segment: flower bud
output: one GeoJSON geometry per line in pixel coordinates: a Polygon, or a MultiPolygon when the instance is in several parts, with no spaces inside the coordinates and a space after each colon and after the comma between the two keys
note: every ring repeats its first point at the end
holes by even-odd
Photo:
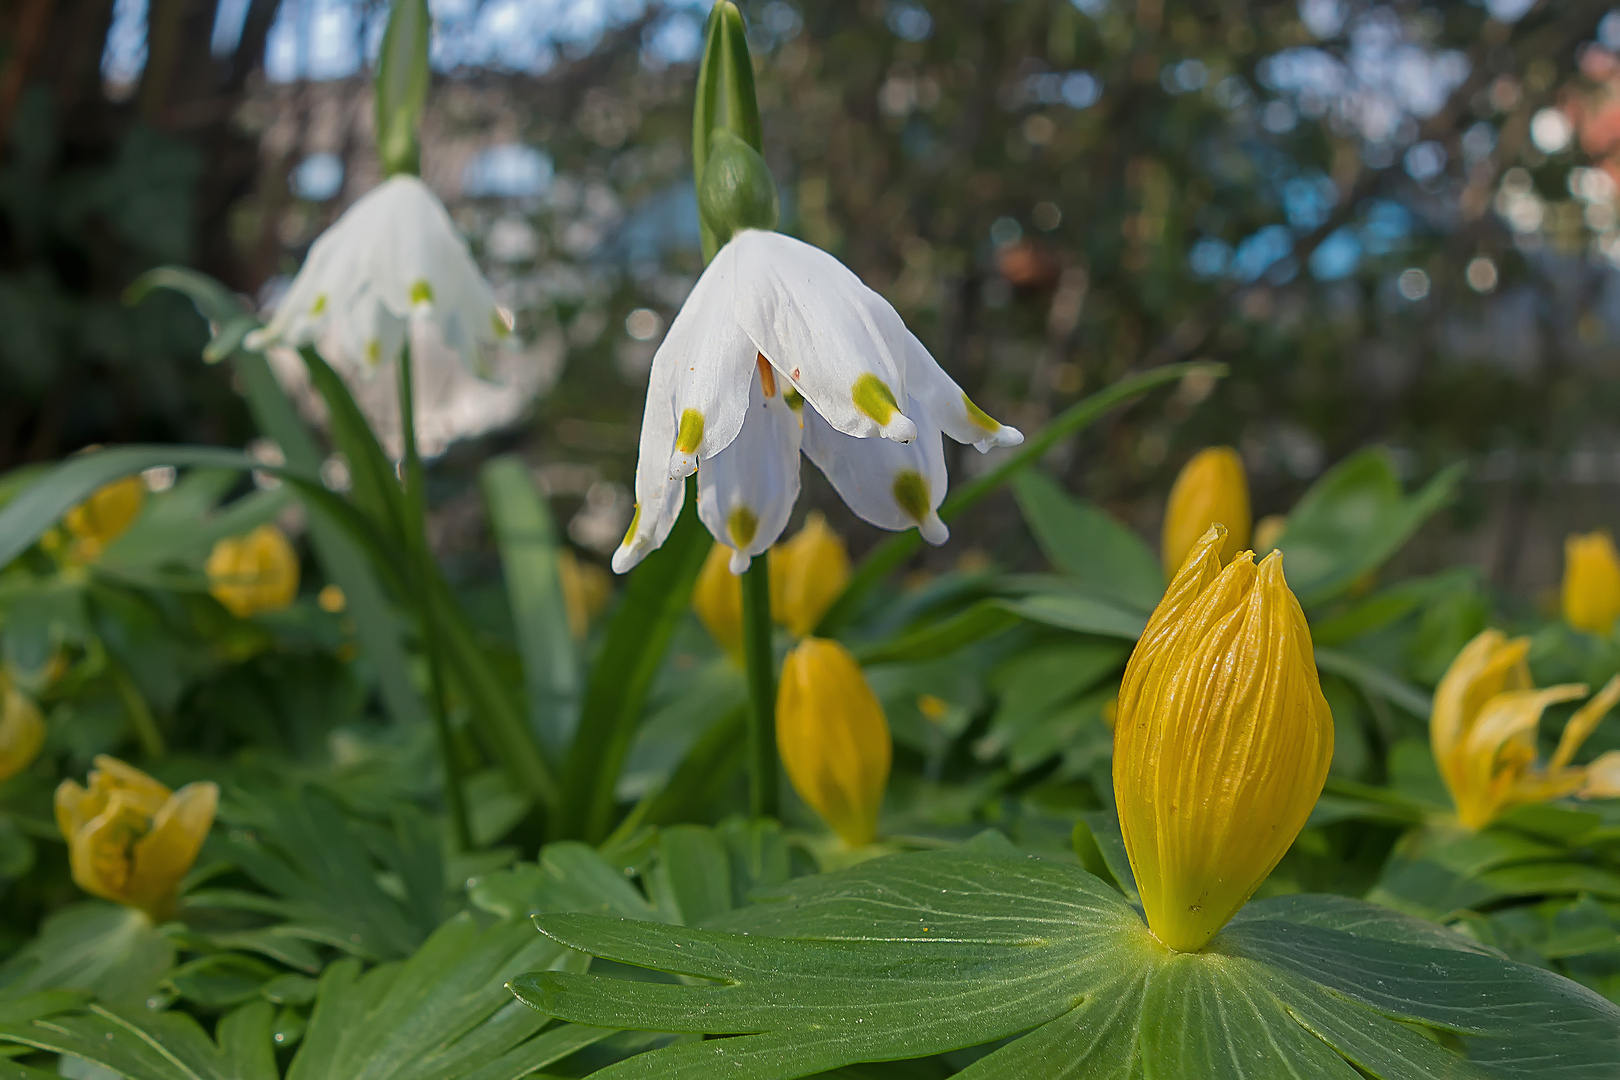
{"type": "Polygon", "coordinates": [[[1170,492],[1162,530],[1161,553],[1166,577],[1172,577],[1212,524],[1224,525],[1226,538],[1220,550],[1221,563],[1227,563],[1249,544],[1251,521],[1249,493],[1245,470],[1238,454],[1229,447],[1212,447],[1201,451],[1184,466],[1170,492]]]}
{"type": "Polygon", "coordinates": [[[246,618],[257,613],[279,611],[291,605],[297,593],[299,581],[299,564],[297,555],[285,534],[273,524],[263,524],[245,535],[224,539],[216,543],[206,563],[205,571],[210,583],[210,593],[238,618],[246,618]]]}
{"type": "Polygon", "coordinates": [[[140,475],[131,475],[112,482],[98,489],[84,502],[70,509],[64,517],[63,523],[75,539],[73,556],[80,561],[88,562],[97,559],[108,546],[131,526],[141,511],[147,492],[146,486],[140,475]]]}
{"type": "Polygon", "coordinates": [[[873,842],[891,762],[892,743],[884,712],[853,656],[842,645],[827,639],[806,638],[789,653],[783,664],[776,714],[778,748],[788,777],[803,801],[816,810],[850,848],[873,842]]]}
{"type": "Polygon", "coordinates": [[[850,574],[850,562],[844,541],[829,528],[822,514],[813,512],[809,514],[802,529],[790,540],[778,544],[772,549],[770,559],[770,586],[773,617],[798,637],[812,632],[823,616],[847,585],[850,574]]]}
{"type": "Polygon", "coordinates": [[[19,773],[34,761],[44,743],[46,727],[38,707],[31,698],[15,685],[8,672],[0,669],[0,780],[6,780],[19,773]]]}
{"type": "Polygon", "coordinates": [[[1255,564],[1247,551],[1222,570],[1220,556],[1228,531],[1215,524],[1198,540],[1152,616],[1129,661],[1118,698],[1113,777],[1122,833],[1150,927],[1160,942],[1177,951],[1198,951],[1234,915],[1275,866],[1303,826],[1325,782],[1333,745],[1332,715],[1320,689],[1308,624],[1284,577],[1280,553],[1255,564]]]}
{"type": "Polygon", "coordinates": [[[762,156],[740,137],[722,128],[711,133],[708,158],[698,190],[699,206],[704,222],[722,245],[735,233],[744,229],[774,229],[779,216],[778,197],[774,180],[762,156]]]}
{"type": "Polygon", "coordinates": [[[730,571],[731,548],[717,542],[712,546],[693,588],[692,607],[716,643],[733,656],[740,659],[742,655],[742,599],[739,578],[730,571]]]}
{"type": "Polygon", "coordinates": [[[173,909],[179,884],[193,864],[212,825],[218,799],[218,785],[207,781],[191,783],[174,793],[153,778],[117,759],[103,755],[96,757],[87,788],[69,779],[62,782],[55,794],[56,819],[69,848],[71,873],[75,882],[88,893],[144,911],[156,921],[166,917],[173,909]]]}
{"type": "Polygon", "coordinates": [[[1620,612],[1620,559],[1610,536],[1605,530],[1586,534],[1572,534],[1566,540],[1562,600],[1564,619],[1573,628],[1604,637],[1610,636],[1620,612]]]}
{"type": "Polygon", "coordinates": [[[564,548],[557,552],[559,582],[571,635],[577,640],[583,640],[587,636],[591,621],[605,609],[613,594],[609,575],[600,566],[579,560],[572,551],[564,548]]]}

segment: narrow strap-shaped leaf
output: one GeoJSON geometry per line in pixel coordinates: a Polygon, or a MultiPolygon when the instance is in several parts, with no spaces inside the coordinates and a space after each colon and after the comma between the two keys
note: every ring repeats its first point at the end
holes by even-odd
{"type": "Polygon", "coordinates": [[[355,505],[374,519],[383,535],[403,549],[405,542],[405,507],[396,472],[344,381],[314,349],[306,346],[300,350],[313,384],[327,406],[332,436],[343,456],[350,476],[351,497],[355,505]]]}

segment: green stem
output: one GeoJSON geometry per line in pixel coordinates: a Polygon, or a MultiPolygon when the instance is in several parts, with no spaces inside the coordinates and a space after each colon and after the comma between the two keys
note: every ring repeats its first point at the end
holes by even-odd
{"type": "Polygon", "coordinates": [[[769,576],[769,551],[756,555],[741,578],[745,670],[750,701],[748,739],[750,770],[750,808],[755,817],[780,817],[780,801],[775,723],[775,669],[773,652],[769,576]]]}
{"type": "Polygon", "coordinates": [[[410,349],[408,342],[402,349],[398,361],[399,403],[404,464],[404,483],[407,518],[406,531],[415,583],[414,598],[429,668],[429,710],[434,721],[445,777],[445,797],[458,850],[471,850],[472,842],[460,763],[448,715],[436,604],[435,573],[427,540],[425,482],[414,430],[414,398],[410,349]]]}
{"type": "Polygon", "coordinates": [[[158,759],[166,756],[166,744],[152,712],[132,679],[119,661],[107,655],[108,668],[115,690],[126,713],[144,754],[148,759],[158,759]]]}

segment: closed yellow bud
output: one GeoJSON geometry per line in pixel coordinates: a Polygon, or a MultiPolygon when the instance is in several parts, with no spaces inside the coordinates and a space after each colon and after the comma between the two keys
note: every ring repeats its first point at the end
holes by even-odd
{"type": "Polygon", "coordinates": [[[141,910],[158,921],[172,912],[180,882],[192,866],[211,827],[218,801],[218,785],[207,781],[193,783],[173,792],[156,780],[122,761],[104,755],[96,757],[87,788],[67,779],[55,792],[55,817],[68,846],[73,880],[88,893],[141,910]]]}
{"type": "Polygon", "coordinates": [[[1264,516],[1254,527],[1253,546],[1257,553],[1263,554],[1278,546],[1287,532],[1288,520],[1286,516],[1278,514],[1264,516]]]}
{"type": "Polygon", "coordinates": [[[1236,451],[1228,447],[1213,447],[1201,451],[1184,466],[1170,492],[1162,530],[1161,554],[1166,577],[1173,576],[1212,524],[1223,524],[1227,533],[1219,554],[1223,564],[1229,562],[1250,543],[1251,515],[1248,485],[1242,461],[1236,451]]]}
{"type": "Polygon", "coordinates": [[[1536,690],[1526,660],[1530,645],[1529,638],[1508,639],[1498,630],[1485,630],[1461,650],[1436,689],[1431,716],[1431,746],[1439,771],[1452,797],[1460,822],[1471,829],[1480,829],[1514,806],[1568,796],[1607,797],[1617,794],[1612,781],[1620,774],[1620,752],[1612,751],[1586,767],[1571,764],[1579,748],[1620,697],[1620,677],[1616,677],[1572,715],[1551,758],[1544,766],[1537,763],[1537,739],[1542,714],[1549,705],[1586,697],[1586,685],[1564,684],[1536,690]]]}
{"type": "Polygon", "coordinates": [[[782,668],[776,719],[779,752],[793,788],[851,848],[873,842],[891,763],[892,743],[884,712],[852,654],[836,641],[807,637],[787,655],[782,668]]]}
{"type": "Polygon", "coordinates": [[[131,475],[112,482],[98,489],[84,502],[70,509],[62,521],[74,538],[73,556],[82,561],[92,561],[100,557],[105,548],[129,528],[141,511],[147,492],[145,484],[139,475],[131,475]]]}
{"type": "Polygon", "coordinates": [[[46,727],[38,707],[28,695],[16,687],[8,673],[0,669],[0,780],[6,780],[19,773],[34,761],[44,743],[46,727]]]}
{"type": "Polygon", "coordinates": [[[807,518],[803,528],[790,540],[777,544],[771,551],[769,570],[772,611],[774,619],[799,637],[810,634],[847,585],[850,574],[850,561],[845,543],[827,524],[822,514],[812,512],[807,518]]]}
{"type": "Polygon", "coordinates": [[[608,573],[598,565],[580,561],[570,550],[563,548],[558,551],[558,576],[571,635],[581,641],[587,636],[591,621],[605,609],[612,596],[612,585],[608,573]]]}
{"type": "Polygon", "coordinates": [[[1616,618],[1620,616],[1620,557],[1609,534],[1605,530],[1586,534],[1572,534],[1566,540],[1562,600],[1564,618],[1569,625],[1579,630],[1605,637],[1612,633],[1616,618]]]}
{"type": "Polygon", "coordinates": [[[286,535],[273,524],[263,524],[245,535],[224,539],[216,543],[206,563],[206,574],[210,583],[210,593],[239,619],[258,613],[278,611],[290,606],[297,594],[300,569],[297,555],[286,535]]]}
{"type": "Polygon", "coordinates": [[[716,643],[733,656],[739,658],[742,654],[742,601],[740,581],[730,570],[729,563],[732,549],[717,542],[712,546],[694,586],[692,600],[693,609],[716,643]]]}
{"type": "Polygon", "coordinates": [[[1306,821],[1326,779],[1333,744],[1333,721],[1319,684],[1308,624],[1284,577],[1280,553],[1256,564],[1245,551],[1222,570],[1219,556],[1227,531],[1215,524],[1197,542],[1154,612],[1127,665],[1118,700],[1112,773],[1122,832],[1150,927],[1162,944],[1179,951],[1198,951],[1231,918],[1274,868],[1306,821]]]}

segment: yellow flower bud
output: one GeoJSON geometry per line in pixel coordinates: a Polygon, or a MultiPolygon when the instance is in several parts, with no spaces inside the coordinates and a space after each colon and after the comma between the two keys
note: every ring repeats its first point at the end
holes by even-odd
{"type": "Polygon", "coordinates": [[[1544,767],[1537,764],[1537,736],[1543,711],[1550,705],[1586,697],[1586,685],[1564,684],[1537,690],[1533,685],[1526,661],[1530,643],[1528,638],[1508,639],[1498,630],[1485,630],[1461,650],[1436,689],[1431,717],[1431,746],[1439,771],[1453,799],[1460,822],[1471,829],[1483,828],[1511,807],[1568,796],[1605,797],[1615,794],[1611,781],[1620,777],[1614,757],[1604,755],[1587,767],[1572,765],[1576,752],[1620,697],[1620,675],[1577,710],[1566,725],[1553,756],[1544,767]]]}
{"type": "Polygon", "coordinates": [[[1251,525],[1249,490],[1242,461],[1236,451],[1228,447],[1213,447],[1201,451],[1184,466],[1172,488],[1167,503],[1161,538],[1161,554],[1166,577],[1173,576],[1212,524],[1225,526],[1226,538],[1220,551],[1222,564],[1229,562],[1249,544],[1251,525]]]}
{"type": "Polygon", "coordinates": [[[1562,599],[1565,622],[1576,629],[1605,637],[1612,633],[1616,618],[1620,616],[1620,557],[1609,534],[1605,530],[1586,534],[1572,534],[1566,539],[1562,599]]]}
{"type": "Polygon", "coordinates": [[[245,535],[224,539],[216,543],[207,561],[205,570],[210,583],[210,593],[238,618],[246,618],[257,613],[278,611],[290,606],[296,596],[299,582],[299,564],[297,555],[286,535],[273,524],[263,524],[245,535]]]}
{"type": "Polygon", "coordinates": [[[112,482],[98,489],[84,502],[70,509],[64,517],[63,524],[74,537],[73,556],[83,562],[94,561],[118,537],[128,529],[140,513],[147,493],[146,485],[139,475],[131,475],[112,482]]]}
{"type": "Polygon", "coordinates": [[[597,564],[582,562],[569,550],[565,548],[558,551],[558,575],[571,635],[581,641],[587,636],[591,621],[605,609],[613,594],[609,574],[597,564]]]}
{"type": "Polygon", "coordinates": [[[845,543],[827,524],[822,514],[813,512],[807,518],[803,528],[792,539],[773,546],[770,557],[770,587],[773,618],[797,636],[809,635],[847,584],[850,574],[850,561],[845,543]]]}
{"type": "Polygon", "coordinates": [[[1273,513],[1262,518],[1254,527],[1253,548],[1259,553],[1265,553],[1278,546],[1287,532],[1288,520],[1286,516],[1273,513]]]}
{"type": "Polygon", "coordinates": [[[1333,721],[1319,684],[1308,624],[1284,577],[1280,553],[1256,565],[1247,551],[1222,570],[1219,554],[1227,531],[1216,524],[1197,542],[1154,612],[1129,661],[1118,698],[1113,777],[1122,833],[1150,927],[1160,942],[1177,951],[1198,951],[1231,918],[1274,868],[1306,821],[1326,779],[1333,744],[1333,721]]]}
{"type": "Polygon", "coordinates": [[[740,581],[728,568],[732,549],[717,542],[712,546],[694,586],[692,600],[693,609],[716,643],[733,656],[739,658],[742,654],[742,601],[740,581]]]}
{"type": "Polygon", "coordinates": [[[852,654],[836,641],[805,637],[788,655],[783,664],[777,707],[777,735],[779,751],[789,779],[804,802],[816,810],[850,848],[873,842],[891,762],[892,743],[884,712],[852,654]]]}
{"type": "Polygon", "coordinates": [[[346,595],[340,586],[333,583],[329,583],[320,589],[317,595],[317,604],[321,610],[331,614],[338,614],[345,610],[347,603],[346,595]]]}
{"type": "Polygon", "coordinates": [[[16,775],[33,762],[42,747],[46,733],[46,727],[39,708],[29,696],[17,688],[7,672],[0,670],[0,780],[6,780],[16,775]]]}
{"type": "Polygon", "coordinates": [[[96,757],[87,788],[67,779],[56,789],[55,816],[69,848],[72,879],[88,893],[141,910],[158,921],[172,912],[180,882],[192,866],[212,824],[218,800],[218,786],[210,781],[195,782],[173,792],[150,776],[121,761],[104,755],[96,757]]]}

